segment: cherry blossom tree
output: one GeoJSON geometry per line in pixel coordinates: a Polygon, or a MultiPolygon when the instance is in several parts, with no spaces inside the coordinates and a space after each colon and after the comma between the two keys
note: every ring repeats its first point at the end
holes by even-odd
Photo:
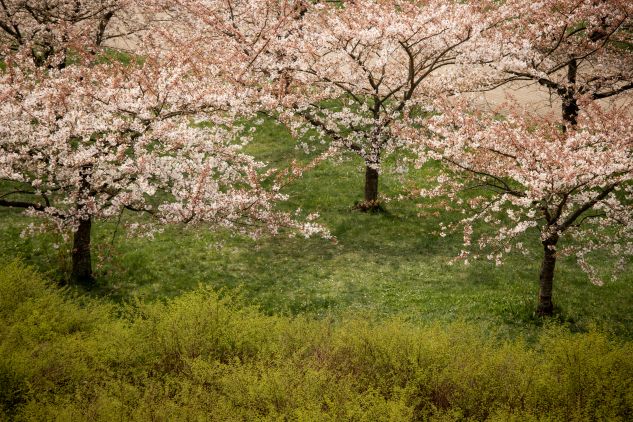
{"type": "Polygon", "coordinates": [[[509,0],[487,13],[488,27],[464,56],[464,61],[484,64],[484,69],[472,69],[481,76],[480,90],[491,89],[515,81],[529,81],[539,84],[560,100],[564,127],[575,126],[580,108],[579,97],[588,97],[595,100],[611,98],[633,90],[633,2],[626,0],[556,0],[536,2],[525,0],[509,0]]]}
{"type": "Polygon", "coordinates": [[[205,62],[205,52],[220,44],[226,52],[224,64],[238,84],[257,90],[260,110],[280,120],[290,128],[299,140],[310,140],[302,145],[308,152],[318,143],[330,143],[326,155],[348,151],[358,154],[366,164],[365,191],[365,209],[375,209],[378,204],[378,178],[383,155],[401,146],[399,140],[390,133],[389,126],[408,110],[421,107],[438,94],[449,92],[458,53],[476,29],[476,10],[471,6],[445,1],[389,1],[311,2],[296,0],[263,1],[259,0],[195,0],[165,2],[166,12],[181,30],[180,34],[200,49],[201,64],[205,62]],[[303,136],[308,132],[316,129],[317,135],[303,136]]]}
{"type": "MultiPolygon", "coordinates": [[[[595,250],[606,250],[619,260],[619,265],[623,267],[633,254],[633,121],[626,107],[603,109],[593,100],[581,98],[577,125],[564,132],[550,120],[535,117],[516,107],[506,106],[506,117],[502,119],[454,105],[444,107],[441,114],[430,119],[428,134],[405,127],[404,133],[419,142],[421,162],[430,158],[441,160],[446,164],[436,187],[420,192],[426,196],[447,196],[451,202],[470,211],[459,223],[464,226],[464,243],[467,247],[459,256],[464,259],[483,255],[499,264],[505,255],[514,249],[528,253],[521,239],[537,230],[543,251],[537,314],[550,316],[553,311],[552,293],[555,265],[558,258],[566,255],[575,256],[580,266],[595,284],[603,284],[600,275],[590,264],[589,255],[595,250]],[[473,224],[482,221],[493,229],[492,234],[485,233],[473,238],[473,224]]],[[[442,230],[451,228],[445,224],[442,230]]]]}
{"type": "Polygon", "coordinates": [[[352,151],[363,159],[365,166],[365,184],[363,209],[375,209],[378,205],[378,184],[383,156],[398,149],[402,144],[390,129],[394,122],[408,115],[410,110],[421,109],[435,96],[451,91],[452,68],[464,44],[476,30],[477,12],[472,6],[450,1],[360,1],[321,3],[308,7],[301,19],[295,20],[296,30],[289,30],[274,41],[279,53],[270,73],[277,75],[275,88],[280,99],[280,119],[288,125],[299,138],[314,129],[318,134],[309,138],[316,142],[330,142],[331,147],[340,151],[352,151]]]}
{"type": "MultiPolygon", "coordinates": [[[[1,52],[5,67],[0,76],[0,206],[22,208],[30,215],[42,218],[64,233],[71,232],[73,236],[71,281],[90,285],[92,279],[90,234],[93,220],[112,218],[127,210],[145,213],[152,217],[143,228],[145,232],[156,224],[177,223],[222,225],[254,236],[264,231],[275,233],[282,227],[294,228],[308,235],[323,230],[311,222],[298,223],[289,214],[275,211],[274,202],[285,199],[274,180],[270,189],[262,189],[262,179],[272,175],[262,173],[262,165],[239,150],[248,139],[241,127],[234,126],[235,117],[250,113],[249,94],[231,80],[223,67],[197,66],[192,45],[164,43],[159,49],[159,36],[168,36],[168,31],[138,26],[140,3],[136,2],[130,10],[123,1],[83,2],[4,1],[1,27],[4,39],[1,52]],[[117,16],[132,16],[140,55],[125,61],[115,60],[103,43],[105,39],[129,32],[121,22],[111,32],[107,29],[117,16]],[[194,127],[196,121],[205,121],[205,127],[194,127]]],[[[224,51],[219,48],[206,53],[225,60],[224,51]]]]}

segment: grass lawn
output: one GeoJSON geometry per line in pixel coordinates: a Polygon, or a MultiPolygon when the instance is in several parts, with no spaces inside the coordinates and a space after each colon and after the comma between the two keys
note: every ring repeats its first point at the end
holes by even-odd
{"type": "MultiPolygon", "coordinates": [[[[170,227],[153,239],[127,238],[120,233],[113,237],[115,221],[97,223],[94,232],[98,286],[91,294],[117,302],[139,297],[150,300],[176,296],[203,284],[219,289],[239,289],[244,300],[270,314],[307,314],[319,317],[339,317],[347,315],[379,320],[396,315],[415,322],[468,320],[505,335],[534,334],[542,322],[533,317],[538,287],[537,283],[540,260],[538,238],[535,232],[526,235],[525,242],[534,244],[533,256],[512,255],[500,268],[489,262],[450,265],[450,261],[461,249],[461,234],[457,233],[442,238],[437,234],[439,221],[456,219],[459,214],[447,214],[433,202],[394,201],[386,204],[387,213],[370,215],[352,211],[353,202],[362,198],[363,164],[351,157],[342,163],[324,163],[287,188],[290,199],[283,207],[320,213],[320,222],[329,228],[338,241],[280,237],[255,240],[201,227],[190,229],[170,227]]],[[[593,286],[571,259],[562,258],[556,270],[554,299],[559,311],[556,321],[569,324],[572,330],[585,330],[594,324],[627,339],[633,338],[633,265],[629,264],[625,272],[602,287],[593,286]]],[[[19,256],[53,278],[61,278],[68,263],[53,245],[56,240],[51,234],[22,239],[19,234],[30,221],[16,210],[0,209],[0,241],[3,260],[19,256]]],[[[293,158],[304,159],[304,154],[296,149],[288,134],[272,123],[266,123],[247,150],[264,161],[282,165],[293,158]]],[[[381,180],[382,193],[396,196],[402,189],[397,176],[385,173],[381,180]]],[[[420,180],[433,175],[433,166],[416,173],[414,177],[420,180]]],[[[607,271],[612,261],[603,255],[603,268],[607,271]]],[[[124,214],[123,219],[136,217],[124,214]]]]}

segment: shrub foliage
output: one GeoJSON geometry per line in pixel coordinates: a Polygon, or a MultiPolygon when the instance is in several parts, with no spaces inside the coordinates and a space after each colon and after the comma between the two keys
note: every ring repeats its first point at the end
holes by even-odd
{"type": "Polygon", "coordinates": [[[123,310],[75,296],[47,283],[39,274],[19,262],[10,262],[0,270],[0,418],[26,420],[394,420],[627,420],[633,416],[633,343],[618,341],[603,332],[572,333],[561,327],[546,328],[535,342],[499,339],[470,324],[416,326],[399,320],[377,323],[351,319],[340,321],[268,316],[204,288],[164,303],[138,304],[123,310]]]}

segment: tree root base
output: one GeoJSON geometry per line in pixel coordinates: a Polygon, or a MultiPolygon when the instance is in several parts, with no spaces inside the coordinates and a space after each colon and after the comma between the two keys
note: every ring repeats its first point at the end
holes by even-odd
{"type": "Polygon", "coordinates": [[[380,201],[356,201],[352,209],[357,211],[369,213],[382,213],[386,212],[386,210],[380,201]]]}

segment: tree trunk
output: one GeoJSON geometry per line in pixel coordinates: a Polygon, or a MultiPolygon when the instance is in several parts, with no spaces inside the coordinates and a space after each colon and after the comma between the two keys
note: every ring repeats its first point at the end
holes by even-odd
{"type": "Polygon", "coordinates": [[[576,59],[572,59],[568,66],[568,72],[567,79],[569,86],[564,92],[562,99],[562,110],[564,125],[564,130],[575,127],[577,125],[577,121],[579,110],[578,101],[577,103],[575,86],[578,66],[576,59]]]}
{"type": "Polygon", "coordinates": [[[91,233],[92,217],[82,212],[86,206],[82,197],[89,195],[90,189],[89,177],[92,170],[92,166],[88,164],[81,167],[80,172],[81,183],[80,188],[80,198],[77,203],[77,210],[80,217],[79,225],[73,236],[72,263],[72,269],[70,279],[71,283],[90,287],[94,281],[92,272],[91,251],[91,233]]]}
{"type": "Polygon", "coordinates": [[[90,286],[94,280],[92,272],[91,253],[91,216],[86,219],[81,219],[77,231],[74,233],[72,255],[72,264],[71,283],[78,284],[86,286],[90,286]]]}
{"type": "Polygon", "coordinates": [[[544,252],[540,273],[540,285],[538,303],[536,314],[540,316],[551,316],[553,313],[553,304],[552,300],[553,282],[556,259],[556,252],[554,248],[558,240],[549,239],[543,242],[544,252]]]}
{"type": "Polygon", "coordinates": [[[378,171],[370,165],[366,165],[365,180],[364,201],[368,204],[376,203],[378,198],[378,183],[379,175],[378,171]]]}
{"type": "Polygon", "coordinates": [[[577,123],[579,108],[577,101],[574,95],[573,95],[563,97],[562,108],[563,117],[564,125],[564,129],[576,127],[577,123]]]}

